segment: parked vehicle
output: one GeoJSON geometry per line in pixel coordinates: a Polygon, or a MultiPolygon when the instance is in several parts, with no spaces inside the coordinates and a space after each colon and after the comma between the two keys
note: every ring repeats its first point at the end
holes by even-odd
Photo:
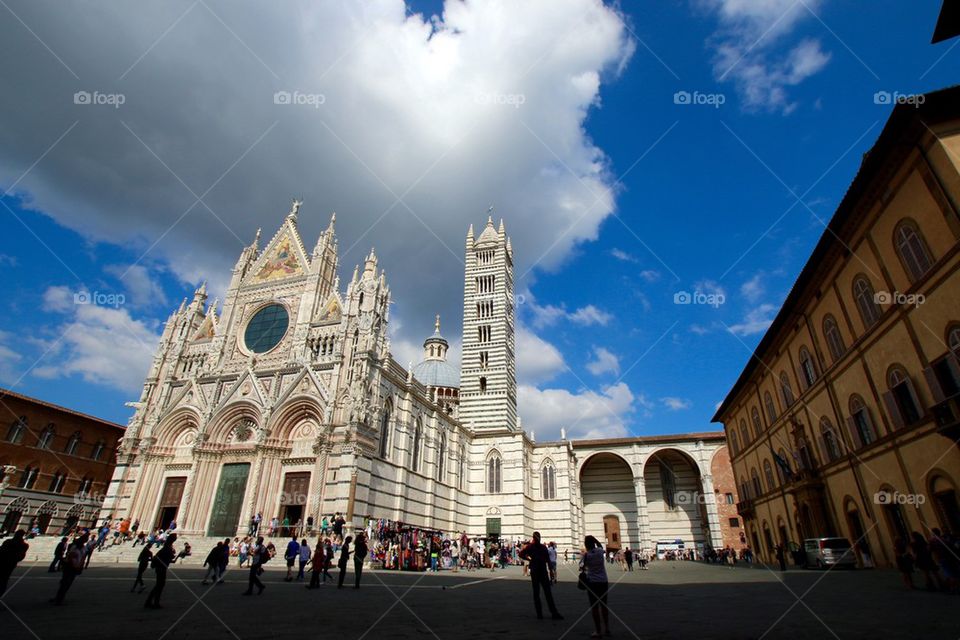
{"type": "Polygon", "coordinates": [[[856,556],[851,544],[846,538],[840,537],[809,538],[804,541],[805,562],[804,566],[808,568],[816,568],[845,567],[854,568],[856,564],[856,556]]]}

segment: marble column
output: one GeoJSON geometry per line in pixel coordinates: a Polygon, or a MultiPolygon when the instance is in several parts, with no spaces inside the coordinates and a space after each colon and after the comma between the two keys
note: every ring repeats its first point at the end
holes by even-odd
{"type": "Polygon", "coordinates": [[[701,473],[701,479],[702,493],[707,520],[709,535],[709,544],[716,549],[722,549],[724,545],[720,526],[719,515],[716,502],[716,497],[712,480],[712,474],[701,473]]]}
{"type": "Polygon", "coordinates": [[[654,546],[651,534],[644,479],[641,477],[634,477],[635,492],[637,507],[637,524],[639,535],[639,548],[641,551],[646,550],[652,552],[654,551],[654,546]]]}

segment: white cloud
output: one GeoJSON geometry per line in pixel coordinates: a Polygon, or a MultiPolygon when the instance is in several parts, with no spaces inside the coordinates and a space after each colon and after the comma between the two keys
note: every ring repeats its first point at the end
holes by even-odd
{"type": "Polygon", "coordinates": [[[712,296],[718,299],[724,300],[727,297],[725,289],[717,282],[710,280],[703,280],[695,283],[694,286],[694,290],[699,293],[712,296]]]}
{"type": "Polygon", "coordinates": [[[566,429],[567,438],[598,438],[621,437],[628,435],[626,420],[634,412],[635,396],[626,383],[621,382],[604,388],[599,392],[588,390],[573,392],[563,389],[541,389],[528,385],[519,385],[518,390],[519,409],[522,416],[524,429],[536,432],[538,440],[559,440],[561,427],[566,429]]]}
{"type": "Polygon", "coordinates": [[[637,258],[631,254],[627,252],[617,248],[610,249],[610,254],[615,258],[621,261],[626,262],[638,262],[637,258]]]}
{"type": "Polygon", "coordinates": [[[137,307],[156,305],[163,306],[168,304],[167,296],[160,282],[155,279],[145,265],[138,264],[129,266],[119,265],[108,265],[104,267],[104,271],[120,279],[129,295],[130,302],[137,307]]]}
{"type": "Polygon", "coordinates": [[[730,80],[734,82],[746,108],[791,113],[798,105],[790,100],[787,89],[800,83],[822,70],[830,59],[830,54],[823,51],[819,40],[807,38],[795,45],[784,55],[778,53],[790,46],[784,42],[801,21],[812,19],[822,0],[808,0],[804,3],[793,0],[707,0],[707,5],[716,10],[720,20],[720,27],[709,43],[714,50],[714,74],[719,81],[730,80]]]}
{"type": "Polygon", "coordinates": [[[556,347],[538,336],[522,324],[517,327],[516,337],[517,357],[517,376],[520,384],[534,384],[547,381],[553,378],[566,367],[563,357],[556,347]]]}
{"type": "Polygon", "coordinates": [[[584,307],[580,308],[567,316],[573,322],[585,326],[599,325],[604,326],[608,325],[614,316],[590,304],[584,307]]]}
{"type": "Polygon", "coordinates": [[[763,332],[770,326],[778,308],[776,305],[766,303],[758,306],[748,311],[743,321],[739,323],[732,325],[727,329],[733,333],[740,336],[748,336],[763,332]]]}
{"type": "Polygon", "coordinates": [[[586,368],[595,376],[599,376],[606,373],[619,374],[620,370],[620,362],[618,356],[607,349],[602,347],[595,347],[593,350],[593,359],[586,364],[586,368]]]}
{"type": "MultiPolygon", "coordinates": [[[[159,340],[159,334],[145,322],[132,318],[126,309],[103,307],[92,304],[73,305],[73,316],[56,329],[60,338],[57,348],[47,353],[46,358],[53,360],[35,368],[32,373],[40,378],[54,379],[78,374],[87,382],[108,386],[133,394],[141,389],[159,340]]],[[[50,299],[62,302],[64,287],[51,287],[47,292],[50,299]]]]}
{"type": "Polygon", "coordinates": [[[684,399],[677,397],[665,397],[660,399],[665,407],[672,411],[684,410],[689,408],[693,405],[690,400],[684,399]]]}
{"type": "Polygon", "coordinates": [[[708,328],[698,324],[692,324],[689,328],[690,332],[700,336],[708,334],[711,330],[708,328]]]}
{"type": "Polygon", "coordinates": [[[750,303],[755,303],[762,297],[765,292],[765,289],[761,280],[762,280],[763,273],[757,273],[751,278],[743,283],[740,288],[741,293],[750,303]]]}
{"type": "Polygon", "coordinates": [[[11,385],[19,379],[20,375],[17,371],[16,368],[22,360],[22,355],[10,347],[9,343],[15,342],[14,335],[10,332],[0,330],[0,381],[7,385],[11,385]]]}
{"type": "MultiPolygon", "coordinates": [[[[0,70],[7,98],[0,105],[0,184],[12,184],[73,121],[81,121],[17,185],[25,207],[43,212],[92,241],[119,244],[167,267],[174,276],[193,284],[207,278],[221,294],[240,250],[261,226],[267,238],[282,222],[292,196],[305,199],[298,221],[308,250],[336,208],[344,280],[371,245],[388,271],[394,299],[412,308],[458,318],[462,301],[461,256],[467,224],[482,224],[491,194],[512,238],[518,275],[533,267],[556,269],[580,243],[596,239],[601,223],[615,210],[616,180],[606,153],[589,138],[584,122],[599,105],[601,86],[615,80],[634,50],[620,10],[597,0],[447,1],[439,18],[413,13],[402,0],[287,2],[271,4],[240,0],[226,3],[184,3],[82,4],[17,3],[17,15],[28,25],[42,25],[43,42],[77,73],[79,82],[50,55],[32,54],[0,70]],[[126,102],[119,108],[73,104],[74,91],[123,92],[126,102]],[[274,93],[323,94],[323,105],[275,104],[274,93]],[[215,184],[199,204],[194,199],[215,184]]],[[[16,20],[0,20],[0,39],[10,51],[37,52],[36,38],[16,20]]],[[[420,334],[403,334],[415,344],[420,334]]]]}
{"type": "Polygon", "coordinates": [[[5,254],[0,254],[0,266],[16,267],[18,263],[16,256],[9,255],[5,254]]]}
{"type": "Polygon", "coordinates": [[[653,270],[642,270],[639,275],[647,282],[651,283],[655,282],[659,280],[661,276],[660,272],[653,270]]]}
{"type": "Polygon", "coordinates": [[[43,303],[42,307],[44,311],[59,313],[66,313],[72,310],[75,306],[74,296],[75,292],[67,286],[51,286],[43,293],[43,303]]]}
{"type": "Polygon", "coordinates": [[[562,306],[548,305],[537,305],[532,299],[529,307],[533,314],[532,323],[534,327],[541,328],[554,325],[559,320],[568,316],[565,310],[562,306]]]}

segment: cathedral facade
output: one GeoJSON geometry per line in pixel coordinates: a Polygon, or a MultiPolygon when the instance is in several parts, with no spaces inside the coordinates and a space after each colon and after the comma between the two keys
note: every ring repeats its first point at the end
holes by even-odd
{"type": "Polygon", "coordinates": [[[476,237],[472,225],[466,237],[462,365],[458,372],[447,360],[448,341],[441,334],[439,317],[419,365],[404,367],[392,357],[388,335],[390,289],[373,250],[343,289],[339,284],[335,216],[309,252],[296,226],[300,203],[296,201],[280,228],[261,250],[259,237],[241,252],[222,305],[208,301],[205,285],[170,315],[134,413],[119,448],[116,470],[101,515],[139,519],[142,527],[166,526],[174,519],[181,533],[228,537],[245,531],[254,514],[310,524],[338,511],[350,521],[384,518],[438,531],[521,538],[535,529],[564,547],[577,547],[586,533],[606,540],[608,547],[655,548],[659,542],[718,547],[738,542],[734,518],[721,523],[725,504],[735,504],[735,487],[713,486],[729,469],[723,432],[603,440],[534,442],[518,419],[514,337],[513,248],[503,225],[490,220],[476,237]]]}

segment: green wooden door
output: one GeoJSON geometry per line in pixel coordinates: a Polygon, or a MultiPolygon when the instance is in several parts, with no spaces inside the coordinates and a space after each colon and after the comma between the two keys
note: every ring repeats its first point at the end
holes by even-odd
{"type": "Polygon", "coordinates": [[[243,499],[250,467],[250,463],[236,463],[223,465],[219,484],[211,514],[210,522],[207,536],[234,536],[238,529],[243,499]]]}

